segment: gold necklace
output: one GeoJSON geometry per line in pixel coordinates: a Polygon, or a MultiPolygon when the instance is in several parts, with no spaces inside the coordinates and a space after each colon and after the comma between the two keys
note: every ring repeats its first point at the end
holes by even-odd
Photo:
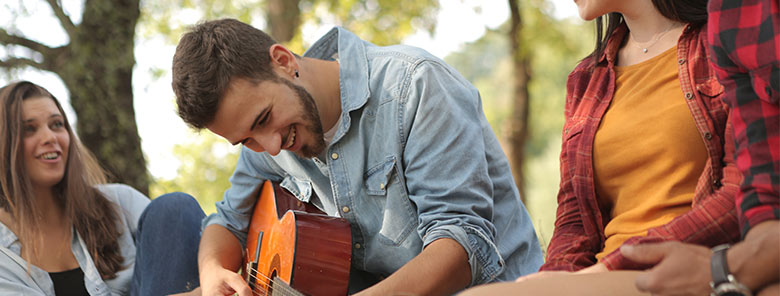
{"type": "Polygon", "coordinates": [[[675,27],[676,22],[671,22],[669,27],[666,30],[659,34],[657,34],[653,41],[648,45],[643,47],[639,45],[632,33],[630,31],[629,33],[632,39],[635,40],[633,44],[635,46],[639,49],[645,54],[648,52],[648,48],[652,47],[654,45],[667,33],[673,28],[675,27]]]}

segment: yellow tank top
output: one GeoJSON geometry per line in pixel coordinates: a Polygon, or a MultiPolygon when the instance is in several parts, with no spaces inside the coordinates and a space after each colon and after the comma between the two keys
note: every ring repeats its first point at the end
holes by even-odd
{"type": "Polygon", "coordinates": [[[593,151],[593,162],[597,197],[607,222],[605,228],[606,243],[603,250],[595,256],[598,260],[615,250],[629,237],[646,235],[648,229],[668,223],[676,217],[690,210],[697,182],[708,158],[706,149],[685,101],[679,82],[675,47],[651,59],[635,65],[616,67],[616,91],[595,135],[593,151]]]}

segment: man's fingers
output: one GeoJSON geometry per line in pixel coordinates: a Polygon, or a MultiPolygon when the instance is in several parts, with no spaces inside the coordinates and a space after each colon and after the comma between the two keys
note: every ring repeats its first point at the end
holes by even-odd
{"type": "Polygon", "coordinates": [[[237,274],[233,273],[233,275],[226,278],[225,281],[239,296],[253,296],[251,290],[245,281],[237,274]]]}
{"type": "Polygon", "coordinates": [[[639,275],[635,278],[635,286],[639,291],[644,292],[653,292],[656,287],[656,274],[651,271],[649,272],[644,272],[639,275]]]}
{"type": "Polygon", "coordinates": [[[623,256],[632,261],[645,264],[655,264],[659,262],[668,254],[673,250],[674,246],[677,242],[664,242],[662,243],[651,243],[639,245],[627,245],[621,246],[620,251],[623,256]]]}
{"type": "MultiPolygon", "coordinates": [[[[673,248],[673,242],[665,242],[661,243],[651,243],[639,245],[627,245],[621,246],[620,251],[623,256],[630,260],[638,263],[651,264],[656,264],[662,260],[673,248]]],[[[653,272],[660,267],[656,265],[656,267],[637,276],[635,280],[635,285],[638,290],[644,292],[651,292],[657,289],[657,272],[653,272]]]]}

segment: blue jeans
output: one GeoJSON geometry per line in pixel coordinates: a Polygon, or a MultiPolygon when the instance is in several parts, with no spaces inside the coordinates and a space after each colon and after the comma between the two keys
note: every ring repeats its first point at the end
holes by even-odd
{"type": "Polygon", "coordinates": [[[197,259],[198,247],[201,235],[201,222],[205,215],[199,205],[193,197],[187,194],[178,192],[163,195],[153,200],[144,211],[139,220],[136,242],[137,253],[133,278],[131,286],[131,295],[165,295],[190,291],[199,286],[197,259]]]}

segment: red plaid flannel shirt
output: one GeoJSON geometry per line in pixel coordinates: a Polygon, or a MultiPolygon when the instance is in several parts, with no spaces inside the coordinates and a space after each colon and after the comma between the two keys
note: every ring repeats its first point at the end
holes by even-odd
{"type": "MultiPolygon", "coordinates": [[[[627,28],[624,24],[613,35],[604,53],[594,67],[590,58],[581,62],[568,77],[561,162],[561,180],[554,234],[548,247],[546,262],[539,270],[578,270],[596,263],[595,254],[603,250],[605,238],[604,228],[610,214],[600,212],[595,190],[592,161],[593,141],[599,124],[613,97],[615,88],[615,73],[614,68],[618,49],[627,32],[627,28]]],[[[674,240],[709,246],[738,241],[739,233],[734,203],[742,176],[733,163],[734,143],[728,122],[729,109],[721,100],[723,88],[716,78],[707,58],[706,27],[695,28],[687,25],[678,41],[677,54],[681,88],[710,157],[697,184],[691,210],[662,226],[649,229],[647,236],[630,238],[624,244],[634,244],[674,240]]],[[[604,257],[602,261],[609,270],[626,269],[637,269],[649,267],[628,260],[617,250],[604,257]]],[[[654,184],[647,184],[651,189],[654,184]]]]}
{"type": "Polygon", "coordinates": [[[780,7],[780,1],[774,0],[731,0],[727,1],[711,0],[708,7],[710,14],[708,24],[709,38],[712,51],[711,59],[717,75],[725,88],[723,99],[732,108],[732,122],[736,143],[736,165],[745,177],[737,198],[738,215],[743,237],[751,227],[769,219],[780,219],[780,7]]]}

